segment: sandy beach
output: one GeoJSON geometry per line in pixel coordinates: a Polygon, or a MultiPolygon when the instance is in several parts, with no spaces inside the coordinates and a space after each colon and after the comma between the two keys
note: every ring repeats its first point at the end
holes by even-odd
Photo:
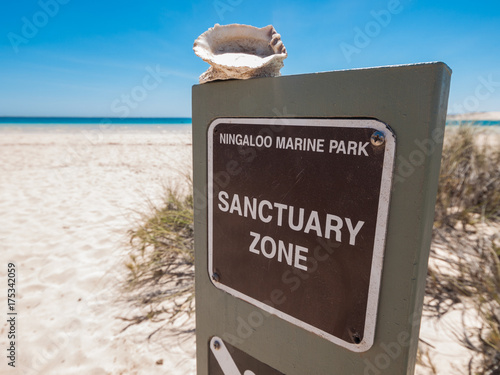
{"type": "MultiPolygon", "coordinates": [[[[120,300],[120,285],[127,273],[124,265],[127,249],[127,231],[134,227],[139,212],[147,210],[148,201],[161,197],[162,187],[182,182],[179,172],[189,171],[191,160],[191,136],[189,127],[171,130],[150,128],[146,130],[65,128],[21,130],[5,127],[0,129],[0,223],[1,259],[0,280],[6,280],[7,262],[15,262],[17,273],[17,354],[16,369],[8,372],[14,374],[190,374],[195,372],[195,353],[194,336],[185,341],[174,335],[160,340],[146,341],[147,326],[132,327],[120,333],[126,324],[117,317],[133,314],[132,306],[120,300]]],[[[0,347],[7,348],[7,321],[0,325],[0,347]]],[[[185,323],[185,327],[195,327],[192,320],[185,323]]],[[[2,306],[8,305],[2,295],[2,306]]]]}
{"type": "MultiPolygon", "coordinates": [[[[27,130],[11,127],[0,127],[0,219],[1,223],[0,240],[2,244],[0,278],[5,281],[8,261],[15,263],[17,275],[17,362],[12,374],[165,374],[182,375],[195,373],[195,344],[194,333],[179,336],[175,329],[166,329],[149,341],[145,337],[157,327],[152,323],[144,323],[121,332],[127,323],[118,318],[134,315],[134,308],[124,299],[120,288],[128,272],[124,265],[128,248],[127,231],[133,228],[142,212],[147,212],[149,202],[160,199],[164,186],[183,186],[185,172],[191,170],[191,133],[189,127],[116,127],[112,129],[55,127],[48,132],[47,127],[27,130]]],[[[466,374],[471,353],[458,342],[463,316],[457,310],[440,320],[423,318],[420,338],[439,374],[466,374]]],[[[0,328],[0,347],[7,347],[8,322],[3,322],[0,328]]],[[[181,328],[194,330],[194,318],[180,323],[181,328]]],[[[420,365],[415,373],[420,375],[432,373],[420,365]]],[[[485,136],[489,143],[498,144],[500,137],[485,136]]],[[[471,321],[474,325],[474,317],[467,317],[471,321]]]]}

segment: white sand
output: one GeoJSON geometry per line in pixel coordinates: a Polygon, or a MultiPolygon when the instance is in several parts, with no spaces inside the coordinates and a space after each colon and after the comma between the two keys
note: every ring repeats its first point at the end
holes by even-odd
{"type": "MultiPolygon", "coordinates": [[[[145,332],[151,332],[153,327],[135,327],[120,333],[125,323],[116,317],[129,314],[132,309],[127,303],[118,302],[120,282],[125,276],[126,232],[134,226],[138,211],[145,210],[147,198],[160,197],[163,185],[181,180],[175,170],[189,171],[191,160],[191,131],[160,132],[154,129],[140,132],[103,130],[86,132],[61,130],[22,132],[0,127],[0,261],[0,280],[6,280],[7,262],[14,261],[17,267],[17,365],[12,374],[192,374],[195,370],[195,348],[193,335],[185,342],[175,335],[145,342],[145,332]],[[162,365],[155,364],[159,360],[164,360],[162,365]]],[[[7,324],[3,318],[0,327],[0,348],[7,348],[7,324]]],[[[0,300],[4,311],[6,304],[4,287],[0,300]]],[[[1,374],[5,370],[6,360],[2,352],[1,374]]],[[[195,326],[192,320],[186,323],[187,328],[195,326]]]]}

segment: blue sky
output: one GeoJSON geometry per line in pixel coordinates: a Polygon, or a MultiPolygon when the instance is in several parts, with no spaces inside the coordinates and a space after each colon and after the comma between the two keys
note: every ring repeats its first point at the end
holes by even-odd
{"type": "Polygon", "coordinates": [[[208,66],[192,52],[194,39],[215,24],[243,23],[261,27],[272,24],[281,35],[289,54],[281,73],[287,75],[355,68],[435,61],[443,61],[453,69],[449,112],[500,111],[500,2],[496,0],[475,1],[421,0],[346,1],[216,0],[202,1],[104,0],[100,2],[85,0],[2,1],[0,16],[0,116],[191,117],[191,88],[208,66]]]}

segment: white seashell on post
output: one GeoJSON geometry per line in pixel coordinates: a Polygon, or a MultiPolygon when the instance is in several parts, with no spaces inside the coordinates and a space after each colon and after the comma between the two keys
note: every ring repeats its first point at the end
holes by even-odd
{"type": "Polygon", "coordinates": [[[276,31],[272,25],[261,28],[240,24],[222,25],[217,24],[195,39],[193,49],[194,53],[212,66],[200,76],[199,82],[204,83],[216,80],[239,79],[246,79],[258,77],[271,77],[280,76],[280,69],[284,66],[283,61],[287,56],[287,51],[281,40],[281,36],[276,31]]]}

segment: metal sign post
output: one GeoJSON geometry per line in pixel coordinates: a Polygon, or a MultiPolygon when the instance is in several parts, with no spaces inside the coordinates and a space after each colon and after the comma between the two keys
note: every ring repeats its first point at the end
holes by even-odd
{"type": "Polygon", "coordinates": [[[443,63],[434,63],[294,76],[210,83],[193,87],[193,124],[198,374],[242,374],[246,375],[299,374],[412,374],[414,368],[429,249],[451,70],[443,63]]]}

